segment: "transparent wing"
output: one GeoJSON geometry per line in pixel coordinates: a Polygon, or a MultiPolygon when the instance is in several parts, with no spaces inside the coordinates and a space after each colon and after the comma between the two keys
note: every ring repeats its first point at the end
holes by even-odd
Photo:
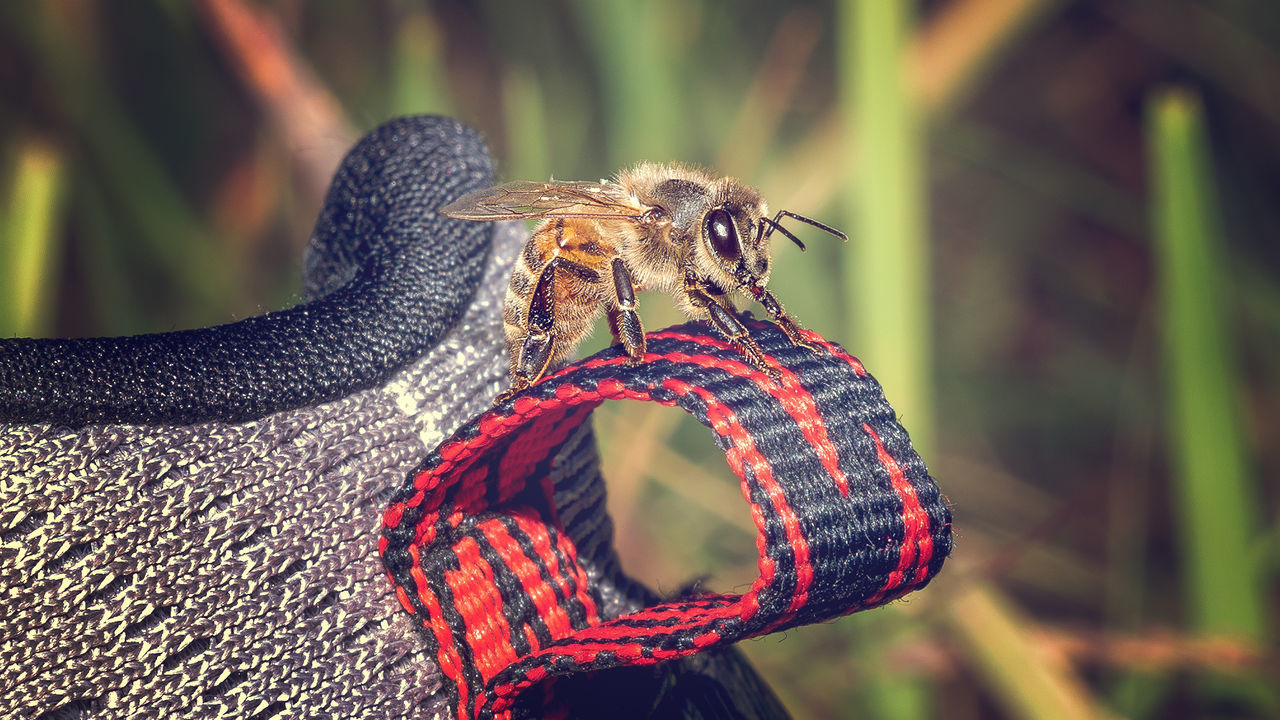
{"type": "Polygon", "coordinates": [[[618,184],[593,182],[530,182],[524,181],[505,184],[469,194],[442,208],[440,212],[451,217],[470,220],[499,220],[550,217],[639,217],[649,208],[637,201],[618,184]]]}

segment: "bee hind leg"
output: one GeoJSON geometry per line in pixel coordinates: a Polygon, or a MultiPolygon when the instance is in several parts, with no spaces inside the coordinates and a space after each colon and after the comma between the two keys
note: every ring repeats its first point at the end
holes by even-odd
{"type": "Polygon", "coordinates": [[[611,328],[624,347],[632,363],[637,363],[642,361],[646,351],[646,341],[642,324],[636,309],[636,302],[634,286],[629,272],[620,258],[614,258],[612,262],[612,273],[614,282],[617,304],[616,310],[611,309],[609,315],[611,328]]]}
{"type": "Polygon", "coordinates": [[[496,397],[493,404],[501,404],[536,382],[545,372],[552,356],[555,344],[555,334],[551,331],[531,331],[522,342],[518,360],[514,369],[511,388],[496,397]]]}
{"type": "Polygon", "coordinates": [[[501,404],[537,381],[545,373],[554,353],[556,343],[555,320],[555,275],[559,263],[552,261],[542,270],[535,287],[525,319],[526,332],[512,366],[512,387],[495,398],[495,404],[501,404]]]}

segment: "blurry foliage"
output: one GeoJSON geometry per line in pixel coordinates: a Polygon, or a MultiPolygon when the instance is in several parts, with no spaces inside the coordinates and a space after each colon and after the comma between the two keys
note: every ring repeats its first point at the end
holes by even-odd
{"type": "MultiPolygon", "coordinates": [[[[888,392],[922,393],[902,421],[930,439],[926,460],[955,508],[957,553],[932,586],[888,608],[744,645],[797,717],[1083,717],[1109,713],[1138,717],[1259,717],[1276,713],[1280,442],[1280,7],[1266,0],[933,0],[904,8],[905,47],[857,48],[861,4],[745,5],[727,0],[375,3],[39,2],[0,3],[0,315],[5,333],[76,336],[170,330],[231,320],[295,302],[299,262],[329,172],[355,135],[398,113],[448,112],[483,131],[506,179],[600,178],[641,159],[707,163],[759,186],[773,204],[857,230],[852,248],[815,236],[806,255],[778,243],[773,287],[801,321],[867,357],[871,372],[895,377],[894,352],[924,353],[925,376],[888,392]],[[927,256],[881,260],[893,235],[855,204],[900,190],[927,256]],[[859,146],[875,139],[877,91],[920,123],[899,154],[859,146]],[[1175,83],[1196,128],[1189,157],[1162,130],[1153,96],[1175,83]],[[899,297],[863,284],[888,272],[879,262],[901,262],[924,283],[899,297]],[[927,324],[874,328],[902,303],[920,303],[927,324]],[[1184,418],[1185,397],[1209,393],[1212,408],[1184,418]],[[277,96],[255,71],[286,67],[277,96]],[[900,178],[902,157],[920,164],[919,188],[900,178]],[[902,79],[876,91],[874,61],[902,79]],[[39,308],[17,307],[36,292],[39,308]]],[[[596,413],[624,565],[654,587],[670,592],[701,575],[716,589],[744,588],[755,576],[752,529],[732,477],[702,429],[673,410],[614,404],[596,413]]],[[[640,300],[650,329],[679,319],[663,297],[640,300]]]]}

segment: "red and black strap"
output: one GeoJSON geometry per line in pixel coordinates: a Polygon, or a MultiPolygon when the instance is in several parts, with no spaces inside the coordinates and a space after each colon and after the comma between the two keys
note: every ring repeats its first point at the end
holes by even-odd
{"type": "Polygon", "coordinates": [[[751,321],[750,326],[778,379],[747,364],[736,350],[698,323],[650,334],[645,362],[631,366],[617,346],[561,371],[465,425],[414,471],[386,509],[380,551],[402,606],[421,621],[422,634],[452,686],[447,688],[459,718],[509,716],[518,693],[550,677],[621,666],[652,664],[797,625],[817,622],[888,602],[929,582],[951,549],[949,509],[876,382],[853,357],[813,333],[808,336],[826,352],[797,347],[775,325],[751,321]],[[738,475],[757,530],[759,577],[743,595],[703,594],[660,603],[614,617],[604,617],[594,568],[585,567],[557,504],[575,475],[564,471],[562,449],[600,403],[613,399],[651,401],[680,407],[711,428],[733,471],[738,475]]]}

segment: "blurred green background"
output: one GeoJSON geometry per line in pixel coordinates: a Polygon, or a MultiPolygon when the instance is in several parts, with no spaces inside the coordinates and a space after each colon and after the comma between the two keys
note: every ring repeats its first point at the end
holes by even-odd
{"type": "MultiPolygon", "coordinates": [[[[295,303],[301,255],[331,170],[358,134],[399,113],[451,113],[485,133],[504,179],[598,179],[639,160],[699,162],[758,186],[772,203],[849,230],[849,246],[798,226],[810,252],[777,243],[773,288],[797,318],[858,354],[881,381],[955,510],[956,553],[932,586],[884,609],[743,644],[797,718],[1279,717],[1276,584],[1280,546],[1280,5],[1268,0],[861,0],[841,3],[637,2],[251,2],[224,0],[105,3],[61,1],[0,3],[0,337],[118,335],[217,324],[295,303]]],[[[704,429],[673,410],[615,403],[596,413],[620,547],[627,569],[664,592],[704,575],[715,589],[744,589],[755,576],[752,526],[733,479],[704,429]]],[[[641,298],[647,328],[679,320],[668,300],[641,298]]],[[[608,341],[602,329],[584,353],[608,341]]]]}

